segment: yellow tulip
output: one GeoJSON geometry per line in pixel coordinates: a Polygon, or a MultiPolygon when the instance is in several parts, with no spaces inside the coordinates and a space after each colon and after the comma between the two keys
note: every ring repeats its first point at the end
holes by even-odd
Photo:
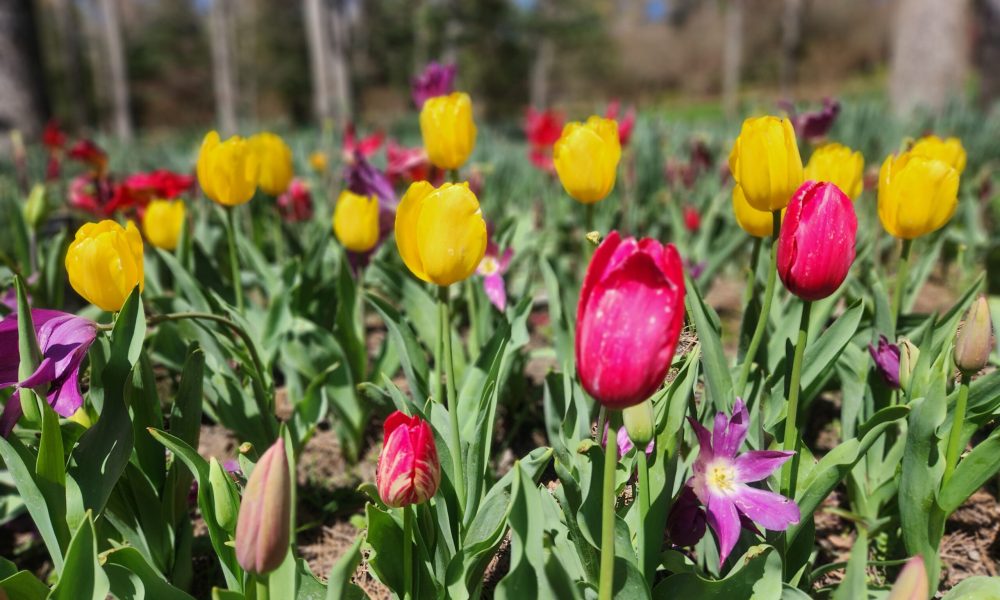
{"type": "Polygon", "coordinates": [[[773,212],[761,211],[754,208],[748,203],[740,185],[734,185],[732,200],[733,208],[736,219],[741,228],[751,235],[757,237],[769,237],[773,235],[773,212]]]}
{"type": "Polygon", "coordinates": [[[455,184],[447,183],[436,189],[427,181],[418,181],[410,186],[398,206],[395,223],[395,233],[398,250],[406,266],[420,279],[444,286],[464,280],[473,273],[485,254],[487,242],[487,231],[478,200],[467,183],[455,184]]]}
{"type": "Polygon", "coordinates": [[[948,222],[956,209],[959,183],[959,174],[957,170],[945,162],[910,152],[888,156],[880,169],[878,195],[878,213],[884,228],[895,237],[903,239],[913,239],[937,230],[948,222]]]}
{"type": "Polygon", "coordinates": [[[311,167],[316,173],[322,173],[326,171],[328,166],[328,158],[326,153],[321,151],[316,151],[311,153],[308,160],[311,167]]]}
{"type": "Polygon", "coordinates": [[[185,213],[185,203],[181,200],[153,200],[147,207],[142,221],[144,234],[153,246],[166,250],[174,250],[177,246],[184,225],[185,213]]]}
{"type": "Polygon", "coordinates": [[[259,169],[257,158],[250,144],[238,136],[234,136],[222,143],[217,132],[211,131],[204,137],[197,163],[197,173],[200,184],[206,196],[218,203],[227,206],[236,206],[247,202],[252,198],[256,189],[259,169]]]}
{"type": "Polygon", "coordinates": [[[804,170],[804,179],[808,180],[833,183],[852,200],[856,200],[863,190],[863,181],[864,159],[861,153],[838,143],[828,143],[816,149],[812,154],[804,170]]]}
{"type": "Polygon", "coordinates": [[[943,139],[937,136],[931,135],[922,138],[915,143],[909,151],[912,155],[919,155],[943,161],[953,167],[961,176],[966,164],[966,153],[960,140],[954,137],[943,139]]]}
{"type": "Polygon", "coordinates": [[[729,157],[729,168],[735,180],[741,187],[749,204],[760,211],[771,211],[785,208],[796,190],[804,181],[802,164],[793,128],[789,120],[772,116],[746,119],[729,157]]]}
{"type": "Polygon", "coordinates": [[[248,139],[256,155],[259,164],[258,185],[264,192],[272,196],[277,197],[286,191],[293,176],[292,153],[289,147],[279,136],[269,132],[261,132],[248,139]]]}
{"type": "Polygon", "coordinates": [[[335,209],[332,221],[334,233],[343,246],[353,252],[366,252],[374,248],[378,241],[380,229],[379,224],[379,205],[376,196],[361,196],[345,189],[339,196],[335,209]]]}
{"type": "Polygon", "coordinates": [[[619,138],[617,121],[596,116],[591,116],[585,123],[573,122],[566,124],[559,139],[554,145],[553,154],[553,162],[560,181],[568,194],[581,203],[590,204],[597,202],[608,196],[615,184],[618,164],[621,157],[621,146],[619,138]]]}
{"type": "Polygon", "coordinates": [[[455,92],[449,95],[433,97],[427,100],[422,107],[419,120],[424,145],[431,163],[442,170],[458,169],[467,161],[475,146],[477,131],[473,118],[472,104],[468,93],[455,92]]]}
{"type": "Polygon", "coordinates": [[[128,221],[125,228],[113,220],[105,220],[98,223],[86,223],[78,230],[67,252],[65,264],[71,285],[80,296],[105,311],[114,312],[120,310],[125,301],[137,284],[142,291],[144,283],[143,241],[133,221],[128,221]]]}

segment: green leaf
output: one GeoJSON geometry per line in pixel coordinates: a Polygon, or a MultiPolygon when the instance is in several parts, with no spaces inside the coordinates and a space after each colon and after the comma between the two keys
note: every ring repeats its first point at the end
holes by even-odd
{"type": "Polygon", "coordinates": [[[867,575],[868,545],[868,535],[863,529],[859,529],[857,538],[851,550],[850,557],[846,569],[844,578],[833,594],[832,600],[851,600],[869,597],[866,582],[867,575]]]}
{"type": "MultiPolygon", "coordinates": [[[[737,598],[756,599],[755,585],[764,578],[769,556],[775,551],[773,547],[765,545],[751,547],[744,556],[739,559],[730,574],[720,580],[707,580],[694,573],[681,573],[673,575],[660,582],[653,590],[652,600],[672,600],[678,598],[686,598],[702,600],[733,600],[737,598]]],[[[762,595],[759,600],[765,600],[762,595]]]]}
{"type": "Polygon", "coordinates": [[[352,593],[357,597],[367,597],[362,590],[351,582],[353,576],[362,559],[361,546],[364,540],[360,535],[352,545],[337,561],[333,566],[328,577],[328,583],[326,600],[338,600],[352,598],[352,593]]]}
{"type": "Polygon", "coordinates": [[[65,562],[58,581],[49,595],[49,600],[105,600],[110,588],[108,577],[99,564],[96,535],[92,515],[88,510],[82,523],[70,542],[65,557],[65,562]]]}
{"type": "Polygon", "coordinates": [[[1000,596],[1000,578],[996,577],[978,576],[966,578],[944,595],[942,600],[997,600],[1000,596]]]}
{"type": "Polygon", "coordinates": [[[396,345],[402,367],[416,404],[423,404],[428,397],[427,376],[429,371],[426,358],[409,325],[403,321],[399,312],[387,302],[374,294],[368,293],[366,297],[369,303],[377,310],[386,326],[392,343],[396,345]]]}
{"type": "Polygon", "coordinates": [[[729,411],[734,401],[733,382],[721,341],[721,327],[718,316],[712,308],[707,305],[695,286],[688,277],[686,281],[687,296],[686,301],[689,312],[694,322],[701,350],[701,356],[707,391],[712,405],[719,411],[729,411]]]}
{"type": "Polygon", "coordinates": [[[0,580],[0,590],[6,592],[8,598],[20,600],[45,600],[48,596],[50,592],[49,588],[29,571],[21,571],[0,580]]]}
{"type": "MultiPolygon", "coordinates": [[[[196,343],[191,345],[186,358],[177,390],[170,412],[170,433],[193,449],[198,447],[202,414],[204,372],[205,368],[205,354],[196,343]]],[[[193,475],[179,463],[173,462],[168,470],[164,494],[165,512],[169,517],[171,523],[177,525],[187,514],[188,497],[193,475]]]]}
{"type": "Polygon", "coordinates": [[[143,557],[135,548],[123,547],[110,552],[106,557],[105,567],[110,583],[111,593],[119,600],[156,600],[160,599],[179,600],[194,600],[192,596],[172,585],[159,573],[147,563],[143,557]]]}
{"type": "Polygon", "coordinates": [[[951,477],[944,486],[938,498],[938,503],[946,515],[952,513],[976,491],[981,487],[1000,470],[1000,428],[993,431],[989,437],[975,446],[971,452],[960,461],[951,477]]]}

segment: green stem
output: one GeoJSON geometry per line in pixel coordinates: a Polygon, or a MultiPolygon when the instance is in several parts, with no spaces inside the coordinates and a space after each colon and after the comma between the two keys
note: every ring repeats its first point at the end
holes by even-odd
{"type": "Polygon", "coordinates": [[[254,577],[255,583],[256,600],[269,600],[270,595],[267,575],[258,575],[254,577]]]}
{"type": "Polygon", "coordinates": [[[636,447],[638,462],[638,472],[640,524],[638,530],[638,563],[640,572],[647,581],[651,581],[646,564],[647,559],[646,536],[647,517],[650,507],[650,494],[649,485],[648,462],[644,447],[636,447]]]}
{"type": "Polygon", "coordinates": [[[236,308],[240,314],[244,314],[244,297],[238,257],[236,237],[235,212],[235,207],[229,207],[225,209],[227,217],[227,235],[229,259],[235,295],[236,308]]]}
{"type": "Polygon", "coordinates": [[[403,576],[404,592],[403,596],[404,600],[411,600],[413,597],[412,580],[413,562],[412,553],[413,548],[412,531],[412,509],[408,506],[402,507],[403,515],[403,576]]]}
{"type": "Polygon", "coordinates": [[[898,332],[902,309],[903,299],[908,276],[909,261],[912,244],[912,240],[903,240],[899,263],[897,269],[892,310],[893,318],[893,322],[898,332]]]}
{"type": "Polygon", "coordinates": [[[747,275],[748,281],[744,296],[744,304],[748,306],[756,295],[757,290],[756,273],[758,268],[763,238],[757,237],[753,237],[752,250],[751,258],[747,268],[747,275]]]}
{"type": "Polygon", "coordinates": [[[970,374],[962,372],[958,398],[956,403],[954,416],[949,435],[946,458],[945,470],[941,484],[942,488],[947,484],[955,469],[962,451],[961,443],[962,431],[967,409],[969,390],[970,374]]]}
{"type": "Polygon", "coordinates": [[[791,371],[783,450],[795,452],[790,461],[785,464],[782,471],[782,491],[786,497],[794,499],[796,490],[796,483],[799,460],[799,434],[797,426],[802,365],[807,339],[811,307],[811,302],[803,301],[802,311],[798,335],[791,371]]]}
{"type": "Polygon", "coordinates": [[[594,230],[594,213],[595,211],[593,203],[585,205],[585,230],[584,232],[585,236],[594,230]]]}
{"type": "Polygon", "coordinates": [[[455,463],[455,487],[459,500],[459,505],[463,510],[466,502],[465,491],[465,477],[460,432],[457,397],[455,387],[455,377],[450,322],[449,289],[442,285],[439,289],[439,308],[441,328],[443,343],[443,354],[445,370],[445,378],[447,394],[447,408],[449,413],[451,425],[451,444],[453,448],[455,463]]]}
{"type": "MultiPolygon", "coordinates": [[[[616,499],[615,488],[615,473],[618,460],[616,440],[611,437],[609,429],[609,435],[605,445],[605,460],[603,478],[603,495],[601,553],[600,560],[599,600],[611,600],[613,593],[614,556],[615,558],[614,536],[616,499]]],[[[604,413],[606,409],[602,406],[601,412],[604,413]]]]}
{"type": "Polygon", "coordinates": [[[475,361],[479,353],[479,334],[478,330],[479,320],[479,315],[477,299],[474,281],[470,278],[463,283],[468,311],[469,324],[468,341],[468,348],[470,357],[470,361],[475,361]]]}
{"type": "Polygon", "coordinates": [[[276,202],[274,205],[275,206],[272,224],[272,235],[275,248],[275,256],[276,260],[279,264],[283,264],[285,259],[285,253],[283,225],[283,220],[280,212],[277,208],[276,202]]]}
{"type": "Polygon", "coordinates": [[[602,404],[599,411],[596,434],[597,441],[601,443],[604,438],[604,429],[607,423],[607,412],[604,406],[602,404]]]}
{"type": "MultiPolygon", "coordinates": [[[[749,372],[767,327],[773,298],[776,280],[776,271],[778,240],[780,232],[781,220],[781,210],[773,211],[773,231],[770,261],[760,316],[741,366],[739,377],[735,390],[737,394],[741,396],[745,393],[745,389],[749,376],[749,372]]],[[[755,278],[751,278],[751,285],[755,285],[755,278]]]]}

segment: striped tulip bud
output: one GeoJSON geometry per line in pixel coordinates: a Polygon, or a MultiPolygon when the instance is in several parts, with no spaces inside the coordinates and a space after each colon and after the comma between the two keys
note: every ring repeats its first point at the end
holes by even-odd
{"type": "Polygon", "coordinates": [[[411,417],[397,410],[387,418],[384,424],[384,445],[378,461],[376,480],[379,496],[386,505],[392,507],[403,507],[424,502],[434,496],[440,483],[440,465],[432,431],[428,423],[417,417],[411,417]]]}
{"type": "Polygon", "coordinates": [[[954,357],[956,366],[965,373],[969,374],[977,372],[987,365],[992,349],[992,342],[993,330],[988,305],[985,296],[979,296],[967,312],[964,324],[956,337],[954,357]]]}
{"type": "Polygon", "coordinates": [[[264,454],[253,470],[245,489],[239,513],[235,539],[237,560],[246,571],[260,575],[270,573],[280,566],[289,550],[291,517],[291,478],[283,440],[279,439],[264,454]]]}

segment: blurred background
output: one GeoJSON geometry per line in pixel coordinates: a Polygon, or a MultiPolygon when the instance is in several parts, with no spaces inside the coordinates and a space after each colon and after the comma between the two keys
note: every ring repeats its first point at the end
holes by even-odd
{"type": "Polygon", "coordinates": [[[752,106],[774,111],[779,101],[817,101],[827,96],[875,97],[897,116],[941,112],[960,101],[989,112],[1000,96],[1000,0],[367,0],[0,0],[0,134],[16,130],[35,137],[50,118],[76,134],[103,134],[124,141],[136,136],[219,127],[225,134],[257,122],[286,127],[357,121],[385,127],[412,110],[409,81],[430,59],[459,64],[459,87],[472,93],[479,118],[496,123],[519,121],[526,106],[559,108],[576,117],[614,98],[646,110],[662,109],[681,117],[740,115],[752,106]]]}

